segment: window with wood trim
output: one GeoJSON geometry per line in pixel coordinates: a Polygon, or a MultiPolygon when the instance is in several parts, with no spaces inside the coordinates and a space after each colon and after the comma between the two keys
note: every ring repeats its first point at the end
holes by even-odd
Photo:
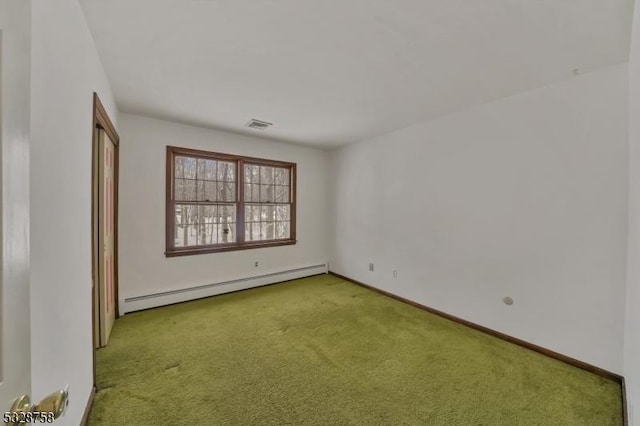
{"type": "Polygon", "coordinates": [[[295,189],[296,165],[292,163],[173,147],[167,147],[166,256],[174,256],[295,244],[295,189]]]}

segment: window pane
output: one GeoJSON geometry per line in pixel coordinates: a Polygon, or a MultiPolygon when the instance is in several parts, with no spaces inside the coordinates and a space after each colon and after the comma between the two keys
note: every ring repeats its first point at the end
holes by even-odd
{"type": "Polygon", "coordinates": [[[174,177],[177,178],[184,178],[184,162],[183,164],[184,157],[182,157],[176,156],[174,160],[174,177]]]}
{"type": "Polygon", "coordinates": [[[275,219],[275,206],[263,206],[262,209],[261,214],[263,222],[264,221],[274,221],[275,219]]]}
{"type": "Polygon", "coordinates": [[[260,185],[260,202],[274,202],[275,198],[274,189],[275,187],[271,185],[260,185]]]}
{"type": "Polygon", "coordinates": [[[212,234],[213,226],[212,224],[206,224],[202,223],[196,226],[196,234],[195,245],[206,245],[211,244],[210,242],[212,234]]]}
{"type": "Polygon", "coordinates": [[[218,225],[212,224],[208,224],[206,229],[207,235],[206,233],[207,244],[216,244],[218,243],[217,238],[217,236],[215,232],[215,227],[218,225]]]}
{"type": "Polygon", "coordinates": [[[174,237],[174,246],[177,247],[183,247],[185,244],[184,231],[185,227],[181,225],[177,224],[176,224],[175,228],[174,237]]]}
{"type": "Polygon", "coordinates": [[[259,200],[259,185],[253,184],[245,184],[244,195],[244,200],[248,202],[258,202],[259,200]]]}
{"type": "Polygon", "coordinates": [[[261,208],[260,206],[250,205],[246,205],[245,208],[245,222],[253,222],[260,221],[260,216],[261,208]]]}
{"type": "Polygon", "coordinates": [[[279,239],[283,239],[290,238],[290,223],[288,222],[278,222],[276,226],[276,234],[277,234],[276,238],[279,239]]]}
{"type": "Polygon", "coordinates": [[[232,202],[236,201],[236,184],[229,182],[217,182],[217,201],[232,202]]]}
{"type": "Polygon", "coordinates": [[[198,221],[198,216],[197,205],[189,204],[176,204],[176,210],[175,223],[183,225],[196,224],[198,221]]]}
{"type": "Polygon", "coordinates": [[[236,224],[231,222],[223,223],[215,225],[215,230],[219,244],[230,243],[236,241],[236,224]]]}
{"type": "Polygon", "coordinates": [[[197,186],[198,190],[197,195],[197,201],[205,201],[210,202],[217,201],[217,183],[214,181],[197,181],[197,186]]]}
{"type": "Polygon", "coordinates": [[[186,234],[187,238],[185,241],[184,245],[187,246],[194,246],[197,244],[198,238],[198,226],[196,225],[190,225],[186,227],[186,234]]]}
{"type": "Polygon", "coordinates": [[[275,168],[275,184],[280,185],[289,185],[289,169],[281,168],[275,168]]]}
{"type": "Polygon", "coordinates": [[[259,173],[260,167],[255,165],[245,165],[245,182],[248,183],[259,183],[259,173]]]}
{"type": "Polygon", "coordinates": [[[174,239],[176,248],[177,247],[183,247],[187,245],[188,243],[188,238],[189,226],[177,225],[176,228],[175,239],[174,239]]]}
{"type": "Polygon", "coordinates": [[[275,202],[277,202],[284,203],[289,202],[289,193],[290,188],[287,186],[276,186],[275,189],[275,202]]]}
{"type": "Polygon", "coordinates": [[[260,223],[250,223],[252,224],[247,224],[245,227],[245,240],[248,241],[259,241],[263,238],[261,238],[260,223]]]}
{"type": "Polygon", "coordinates": [[[197,239],[197,225],[187,225],[185,226],[179,225],[176,226],[175,245],[177,247],[181,247],[192,246],[196,245],[197,239]]]}
{"type": "Polygon", "coordinates": [[[175,182],[174,194],[175,200],[180,201],[196,201],[196,180],[180,179],[176,179],[175,182]]]}
{"type": "Polygon", "coordinates": [[[213,205],[204,205],[200,207],[198,218],[200,223],[214,223],[216,217],[217,211],[217,206],[213,205]]]}
{"type": "Polygon", "coordinates": [[[176,227],[174,235],[175,247],[182,247],[194,244],[194,238],[196,231],[196,226],[198,219],[198,205],[176,205],[176,212],[175,221],[176,227]]]}
{"type": "Polygon", "coordinates": [[[290,219],[290,206],[288,205],[280,205],[276,206],[276,220],[281,221],[289,221],[290,219]]]}
{"type": "Polygon", "coordinates": [[[203,159],[198,159],[198,179],[212,180],[216,180],[217,174],[217,163],[215,160],[203,159]]]}
{"type": "Polygon", "coordinates": [[[260,183],[263,184],[273,184],[274,182],[274,169],[273,167],[265,166],[260,166],[260,183]]]}
{"type": "Polygon", "coordinates": [[[196,160],[195,158],[180,156],[175,156],[175,178],[185,178],[196,179],[196,160]]]}
{"type": "Polygon", "coordinates": [[[235,167],[236,167],[235,163],[222,161],[218,161],[217,174],[217,181],[223,181],[234,182],[236,181],[235,172],[235,167]]]}
{"type": "Polygon", "coordinates": [[[236,212],[236,205],[218,205],[218,223],[228,223],[235,222],[236,212]]]}
{"type": "Polygon", "coordinates": [[[204,179],[204,177],[205,171],[204,173],[205,160],[201,159],[196,159],[197,164],[196,169],[196,178],[199,179],[204,179]]]}
{"type": "Polygon", "coordinates": [[[261,229],[262,239],[264,240],[268,240],[275,239],[275,222],[261,222],[261,229]]]}

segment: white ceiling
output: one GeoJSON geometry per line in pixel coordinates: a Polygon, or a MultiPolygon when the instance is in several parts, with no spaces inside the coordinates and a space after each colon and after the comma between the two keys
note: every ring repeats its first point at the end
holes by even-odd
{"type": "Polygon", "coordinates": [[[571,75],[574,69],[586,70],[628,60],[633,0],[179,0],[80,0],[121,111],[328,148],[377,135],[460,109],[540,86],[571,75]],[[276,124],[264,132],[243,127],[251,117],[276,124]]]}

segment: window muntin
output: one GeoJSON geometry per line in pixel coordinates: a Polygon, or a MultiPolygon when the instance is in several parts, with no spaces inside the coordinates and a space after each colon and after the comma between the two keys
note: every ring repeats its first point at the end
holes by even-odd
{"type": "Polygon", "coordinates": [[[172,147],[167,147],[167,256],[242,249],[295,243],[295,164],[291,163],[212,153],[172,147]]]}

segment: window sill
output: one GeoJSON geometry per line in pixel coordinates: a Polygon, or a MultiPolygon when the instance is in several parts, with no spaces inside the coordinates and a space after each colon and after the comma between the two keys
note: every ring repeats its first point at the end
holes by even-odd
{"type": "Polygon", "coordinates": [[[221,252],[236,251],[252,249],[273,247],[289,245],[295,245],[298,240],[280,240],[276,241],[247,243],[240,245],[231,245],[212,247],[195,247],[180,249],[168,250],[164,253],[166,257],[173,257],[193,255],[213,253],[221,252]]]}

